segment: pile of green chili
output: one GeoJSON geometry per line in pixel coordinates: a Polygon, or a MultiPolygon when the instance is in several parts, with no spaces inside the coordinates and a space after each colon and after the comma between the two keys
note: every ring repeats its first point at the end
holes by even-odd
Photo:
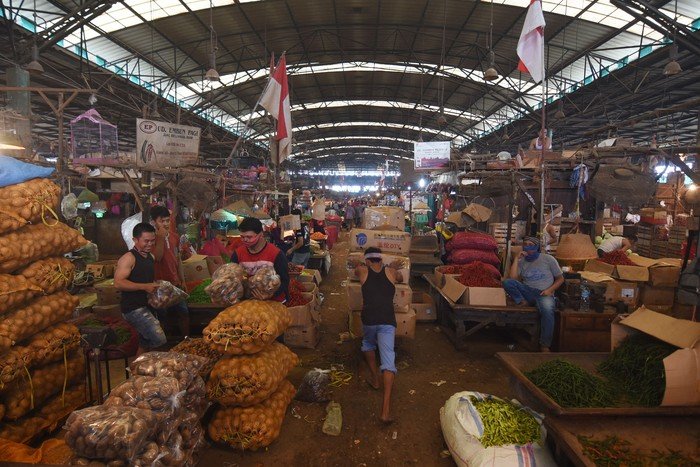
{"type": "Polygon", "coordinates": [[[660,405],[663,398],[666,383],[663,359],[678,349],[671,345],[645,334],[636,334],[628,337],[611,353],[609,357],[598,366],[598,371],[622,391],[627,402],[633,405],[650,407],[660,405]]]}
{"type": "Polygon", "coordinates": [[[484,427],[484,431],[480,441],[484,447],[510,445],[523,445],[540,441],[540,427],[537,421],[528,411],[510,402],[494,399],[479,400],[472,396],[471,401],[478,412],[484,427]]]}
{"type": "Polygon", "coordinates": [[[585,407],[608,407],[613,405],[613,395],[608,385],[602,380],[590,374],[581,368],[565,360],[556,359],[544,363],[531,371],[525,373],[525,376],[562,407],[580,408],[585,407]]]}
{"type": "Polygon", "coordinates": [[[205,279],[191,291],[187,300],[188,303],[192,303],[201,304],[211,303],[211,300],[209,296],[204,290],[212,281],[211,279],[205,279]]]}

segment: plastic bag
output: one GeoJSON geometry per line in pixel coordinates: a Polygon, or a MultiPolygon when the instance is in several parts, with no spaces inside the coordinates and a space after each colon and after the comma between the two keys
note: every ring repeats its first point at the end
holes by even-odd
{"type": "Polygon", "coordinates": [[[192,450],[196,450],[200,448],[204,445],[204,431],[199,417],[195,413],[187,412],[181,419],[178,427],[178,431],[182,437],[182,448],[189,451],[192,450]]]}
{"type": "Polygon", "coordinates": [[[201,418],[204,414],[210,405],[210,404],[206,396],[206,385],[204,381],[200,376],[196,376],[186,388],[184,398],[184,407],[185,411],[193,413],[201,418]]]}
{"type": "Polygon", "coordinates": [[[213,274],[211,284],[206,287],[205,291],[210,297],[213,303],[221,305],[232,305],[240,301],[244,296],[244,282],[246,274],[244,268],[238,264],[234,263],[227,263],[218,268],[213,274]]]}
{"type": "Polygon", "coordinates": [[[133,234],[133,230],[136,225],[142,222],[143,217],[141,211],[127,218],[122,222],[121,227],[121,231],[122,237],[126,245],[128,250],[130,250],[134,247],[133,234]]]}
{"type": "Polygon", "coordinates": [[[224,354],[214,347],[206,343],[203,338],[187,338],[179,343],[170,350],[173,352],[177,352],[194,355],[206,358],[209,360],[206,364],[202,366],[199,373],[202,378],[207,379],[215,364],[222,358],[224,354]]]}
{"type": "Polygon", "coordinates": [[[272,298],[281,286],[281,278],[272,267],[263,267],[256,271],[253,276],[249,277],[248,282],[251,297],[261,300],[268,300],[272,298]]]}
{"type": "Polygon", "coordinates": [[[51,175],[55,169],[48,167],[43,167],[23,162],[12,157],[0,155],[0,187],[4,187],[15,184],[21,183],[34,178],[47,177],[51,175]]]}
{"type": "Polygon", "coordinates": [[[305,402],[327,402],[331,400],[331,391],[329,386],[331,382],[330,370],[324,370],[316,368],[307,372],[298,388],[294,399],[305,402]]]}
{"type": "Polygon", "coordinates": [[[148,302],[151,307],[155,309],[166,309],[187,299],[189,295],[185,292],[169,282],[160,280],[155,282],[160,285],[154,292],[148,295],[148,302]]]}
{"type": "Polygon", "coordinates": [[[136,455],[140,453],[146,441],[152,438],[158,426],[156,414],[150,411],[131,407],[109,406],[100,405],[73,412],[68,418],[64,427],[66,431],[65,438],[67,444],[72,448],[76,455],[90,459],[98,459],[131,461],[136,455]]]}
{"type": "Polygon", "coordinates": [[[198,356],[184,353],[170,352],[148,352],[140,356],[131,363],[130,368],[131,375],[154,376],[164,376],[176,378],[181,388],[187,388],[198,375],[201,368],[208,363],[208,359],[198,356]]]}

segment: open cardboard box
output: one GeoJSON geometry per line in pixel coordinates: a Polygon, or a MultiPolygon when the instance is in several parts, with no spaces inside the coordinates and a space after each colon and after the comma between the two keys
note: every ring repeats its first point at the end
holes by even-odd
{"type": "Polygon", "coordinates": [[[316,285],[320,285],[322,281],[322,277],[320,271],[315,269],[307,269],[309,268],[303,270],[297,278],[298,281],[303,283],[306,282],[312,282],[316,284],[316,285]]]}
{"type": "Polygon", "coordinates": [[[504,289],[492,287],[469,287],[465,286],[449,275],[447,274],[444,287],[442,289],[443,293],[455,303],[472,306],[506,307],[506,295],[504,289]]]}
{"type": "Polygon", "coordinates": [[[196,254],[182,262],[183,272],[185,278],[185,282],[200,282],[211,277],[209,270],[209,266],[206,255],[196,254]]]}
{"type": "Polygon", "coordinates": [[[591,260],[587,261],[583,271],[607,274],[622,281],[635,282],[646,282],[649,278],[649,269],[645,266],[626,266],[620,265],[616,266],[592,258],[591,260]]]}
{"type": "MultiPolygon", "coordinates": [[[[401,283],[408,284],[410,279],[410,261],[409,257],[382,253],[382,261],[384,265],[388,265],[397,260],[402,261],[405,266],[397,271],[401,277],[401,283]]],[[[364,264],[364,254],[361,252],[352,252],[348,254],[346,265],[351,261],[358,261],[362,264],[364,264]]],[[[357,281],[360,279],[355,275],[355,271],[353,268],[347,267],[348,279],[352,281],[357,281]]]]}
{"type": "Polygon", "coordinates": [[[296,326],[308,326],[320,323],[320,314],[316,306],[316,299],[313,294],[304,292],[302,296],[310,301],[306,304],[287,308],[292,318],[290,325],[291,327],[296,326]]]}
{"type": "Polygon", "coordinates": [[[615,349],[625,337],[633,333],[642,332],[675,346],[679,349],[663,360],[665,371],[666,387],[661,406],[695,406],[700,405],[700,323],[687,320],[673,318],[660,313],[655,312],[644,307],[641,307],[627,317],[616,317],[611,326],[611,349],[615,349]]]}
{"type": "Polygon", "coordinates": [[[352,229],[350,233],[350,251],[363,251],[370,247],[375,247],[380,248],[383,253],[408,256],[410,252],[411,242],[411,234],[401,231],[395,231],[360,229],[352,229]]]}
{"type": "MultiPolygon", "coordinates": [[[[347,288],[348,306],[351,311],[357,311],[362,310],[363,300],[361,286],[360,282],[347,282],[347,288]]],[[[412,298],[412,291],[409,285],[403,284],[395,284],[395,293],[393,303],[395,308],[404,308],[410,306],[412,298]]]]}
{"type": "Polygon", "coordinates": [[[681,272],[682,260],[678,258],[669,258],[653,259],[644,257],[637,255],[631,255],[630,260],[636,264],[647,268],[649,272],[649,284],[655,287],[674,287],[678,285],[681,272]]]}

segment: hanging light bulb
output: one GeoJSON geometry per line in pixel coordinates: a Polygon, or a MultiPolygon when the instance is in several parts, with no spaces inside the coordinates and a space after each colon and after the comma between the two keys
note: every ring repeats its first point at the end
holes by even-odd
{"type": "Polygon", "coordinates": [[[220,80],[220,76],[216,68],[216,54],[217,50],[216,43],[217,39],[216,32],[213,25],[213,2],[214,1],[210,0],[210,22],[209,26],[210,32],[210,67],[205,74],[206,79],[211,82],[215,82],[220,80]]]}
{"type": "Polygon", "coordinates": [[[32,60],[25,66],[25,70],[29,72],[30,74],[35,75],[40,75],[44,73],[44,69],[40,62],[38,61],[39,57],[39,53],[36,44],[33,44],[32,49],[32,60]]]}
{"type": "Polygon", "coordinates": [[[563,110],[563,101],[560,100],[558,110],[555,112],[554,117],[557,119],[561,119],[565,118],[565,114],[563,110]]]}
{"type": "Polygon", "coordinates": [[[492,81],[498,79],[499,75],[495,67],[495,55],[493,51],[489,49],[489,67],[484,73],[484,79],[487,81],[492,81]]]}
{"type": "Polygon", "coordinates": [[[216,68],[216,51],[212,49],[210,60],[210,67],[205,74],[205,78],[211,82],[215,82],[220,80],[220,76],[216,68]]]}

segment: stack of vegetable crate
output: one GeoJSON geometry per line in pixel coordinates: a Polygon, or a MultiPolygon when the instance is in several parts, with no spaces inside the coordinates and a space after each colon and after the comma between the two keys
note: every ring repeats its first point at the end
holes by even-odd
{"type": "Polygon", "coordinates": [[[130,366],[131,377],[112,391],[103,405],[95,406],[73,412],[67,420],[65,440],[76,456],[75,463],[92,465],[93,461],[103,462],[107,465],[146,465],[175,466],[194,465],[196,452],[204,445],[204,431],[200,420],[208,407],[204,380],[201,375],[208,362],[206,358],[175,352],[152,352],[139,356],[130,366]]]}
{"type": "Polygon", "coordinates": [[[63,255],[86,244],[86,240],[75,230],[59,222],[55,217],[60,198],[60,188],[47,179],[33,179],[25,182],[0,188],[0,421],[0,438],[26,443],[44,429],[51,429],[66,415],[86,402],[84,355],[80,348],[80,334],[75,326],[65,321],[72,317],[79,300],[65,290],[73,281],[74,267],[63,255]]]}
{"type": "Polygon", "coordinates": [[[223,310],[203,331],[204,341],[224,355],[214,366],[207,383],[207,393],[210,399],[218,404],[208,425],[208,433],[212,440],[242,450],[256,450],[269,445],[278,437],[287,407],[295,393],[294,386],[285,379],[288,373],[298,362],[298,356],[274,339],[283,334],[292,321],[288,308],[276,301],[247,300],[223,310]]]}

